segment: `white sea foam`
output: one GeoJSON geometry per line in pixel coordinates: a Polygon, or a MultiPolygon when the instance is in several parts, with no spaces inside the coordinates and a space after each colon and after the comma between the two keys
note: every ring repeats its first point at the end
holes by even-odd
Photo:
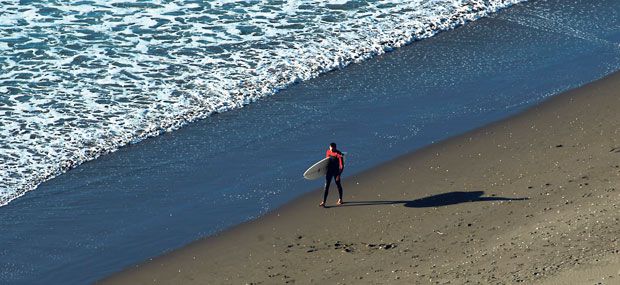
{"type": "Polygon", "coordinates": [[[479,18],[523,0],[504,0],[316,1],[291,0],[282,5],[275,5],[268,1],[223,0],[206,3],[155,0],[138,2],[122,0],[62,1],[35,1],[31,3],[0,0],[0,26],[13,29],[0,28],[0,178],[0,205],[5,204],[47,180],[85,161],[115,150],[124,145],[177,128],[191,121],[247,104],[296,82],[348,65],[479,18]]]}

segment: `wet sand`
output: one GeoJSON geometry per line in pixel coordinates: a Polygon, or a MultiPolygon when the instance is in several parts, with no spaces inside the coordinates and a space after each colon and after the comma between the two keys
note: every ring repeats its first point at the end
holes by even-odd
{"type": "Polygon", "coordinates": [[[345,205],[335,206],[337,196],[335,186],[330,195],[327,209],[318,208],[322,190],[314,191],[265,216],[148,261],[102,280],[100,284],[278,284],[282,283],[353,284],[463,284],[470,283],[497,284],[532,283],[563,284],[566,280],[612,284],[620,283],[619,213],[620,192],[620,74],[616,73],[601,80],[557,96],[516,116],[424,148],[354,176],[344,176],[345,205]]]}

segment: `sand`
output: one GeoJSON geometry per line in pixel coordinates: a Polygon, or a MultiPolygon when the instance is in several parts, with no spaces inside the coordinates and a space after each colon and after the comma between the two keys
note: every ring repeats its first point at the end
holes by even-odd
{"type": "Polygon", "coordinates": [[[585,283],[620,284],[619,212],[620,190],[620,73],[557,96],[516,116],[430,146],[356,175],[343,177],[346,205],[336,207],[337,191],[333,188],[327,209],[318,208],[322,190],[314,191],[265,216],[145,262],[102,280],[100,284],[271,284],[290,283],[309,284],[515,284],[550,284],[585,283]]]}

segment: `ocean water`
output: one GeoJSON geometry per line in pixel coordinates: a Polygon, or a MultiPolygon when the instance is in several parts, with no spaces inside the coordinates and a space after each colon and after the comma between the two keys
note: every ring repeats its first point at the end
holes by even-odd
{"type": "Polygon", "coordinates": [[[71,1],[0,1],[0,206],[36,188],[38,184],[82,163],[131,143],[172,130],[197,119],[243,106],[289,85],[370,57],[479,18],[520,1],[516,0],[490,0],[326,1],[135,1],[111,0],[71,1]]]}
{"type": "MultiPolygon", "coordinates": [[[[241,108],[210,115],[172,132],[154,131],[158,136],[118,149],[40,184],[37,190],[31,191],[0,208],[0,284],[87,284],[134,264],[258,216],[320,186],[320,181],[305,181],[300,176],[306,167],[323,156],[327,143],[335,141],[350,154],[344,180],[354,179],[354,174],[397,156],[516,113],[555,94],[597,79],[620,69],[620,1],[594,1],[533,0],[517,4],[460,27],[349,65],[345,68],[310,79],[300,81],[241,108]]],[[[120,100],[116,105],[132,105],[132,101],[120,100]]],[[[34,5],[23,1],[17,10],[34,5]]],[[[492,189],[480,184],[480,189],[493,193],[492,189]]],[[[126,124],[119,132],[129,131],[126,124]]],[[[20,159],[12,158],[8,162],[15,163],[20,159]]],[[[32,166],[46,165],[33,161],[32,166]]],[[[482,6],[492,2],[478,1],[482,6]]],[[[108,90],[105,85],[95,90],[108,90]]]]}

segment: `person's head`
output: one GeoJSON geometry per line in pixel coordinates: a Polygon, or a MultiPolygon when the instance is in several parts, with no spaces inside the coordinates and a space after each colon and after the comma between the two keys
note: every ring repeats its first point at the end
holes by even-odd
{"type": "Polygon", "coordinates": [[[333,142],[329,144],[331,145],[329,147],[331,151],[336,150],[336,143],[333,142]]]}

